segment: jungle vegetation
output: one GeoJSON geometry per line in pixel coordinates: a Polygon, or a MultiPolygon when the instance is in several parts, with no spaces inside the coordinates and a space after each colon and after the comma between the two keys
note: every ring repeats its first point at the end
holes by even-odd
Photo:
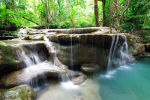
{"type": "Polygon", "coordinates": [[[147,38],[147,41],[150,41],[150,9],[150,1],[148,0],[1,0],[0,3],[0,29],[11,30],[15,30],[21,27],[28,27],[49,28],[65,28],[84,27],[107,26],[113,28],[114,28],[120,32],[126,32],[137,33],[141,34],[147,38]]]}

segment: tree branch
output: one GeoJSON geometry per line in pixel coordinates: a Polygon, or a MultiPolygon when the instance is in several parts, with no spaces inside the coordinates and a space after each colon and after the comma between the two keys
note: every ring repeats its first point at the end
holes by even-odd
{"type": "Polygon", "coordinates": [[[122,14],[121,13],[120,22],[121,22],[124,15],[124,14],[128,8],[130,4],[130,0],[128,0],[128,3],[122,14]]]}
{"type": "Polygon", "coordinates": [[[34,22],[34,21],[23,16],[19,16],[22,17],[24,19],[25,19],[31,22],[37,24],[35,25],[40,25],[36,22],[34,22]]]}

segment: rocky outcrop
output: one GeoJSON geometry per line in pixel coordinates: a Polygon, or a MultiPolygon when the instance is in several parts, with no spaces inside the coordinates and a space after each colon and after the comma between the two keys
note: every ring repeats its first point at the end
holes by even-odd
{"type": "Polygon", "coordinates": [[[138,40],[138,37],[134,36],[136,35],[126,34],[128,33],[124,34],[127,36],[127,40],[129,48],[129,53],[134,56],[139,56],[144,55],[145,52],[145,48],[144,44],[143,44],[136,40],[138,40]]]}
{"type": "Polygon", "coordinates": [[[135,47],[133,51],[133,55],[136,56],[140,56],[145,54],[145,48],[144,44],[137,43],[136,42],[135,47]]]}
{"type": "Polygon", "coordinates": [[[87,28],[77,28],[63,29],[48,29],[47,32],[56,32],[58,34],[62,33],[67,34],[79,34],[90,33],[98,31],[101,31],[101,28],[99,27],[89,27],[87,28]]]}
{"type": "Polygon", "coordinates": [[[3,74],[7,74],[15,70],[21,69],[17,67],[17,63],[16,62],[12,51],[12,47],[10,46],[6,46],[4,43],[0,42],[0,76],[5,75],[3,74]]]}
{"type": "Polygon", "coordinates": [[[122,34],[106,34],[97,33],[93,34],[59,34],[49,35],[48,38],[53,42],[58,43],[64,45],[71,45],[78,44],[91,45],[99,47],[99,48],[110,49],[112,40],[112,37],[119,36],[119,38],[120,44],[124,42],[124,35],[122,34]]]}
{"type": "Polygon", "coordinates": [[[36,56],[40,58],[38,59],[42,62],[49,59],[50,57],[50,52],[49,54],[47,47],[46,49],[46,45],[42,42],[36,42],[34,43],[19,44],[14,46],[13,47],[13,54],[16,56],[14,56],[17,62],[18,62],[17,65],[18,66],[23,67],[27,67],[27,66],[24,61],[25,59],[24,55],[25,57],[25,55],[29,57],[31,61],[35,61],[36,60],[36,56]]]}
{"type": "Polygon", "coordinates": [[[60,78],[60,75],[66,73],[65,69],[62,69],[56,66],[51,65],[48,63],[42,63],[40,64],[31,66],[28,68],[23,69],[25,70],[21,70],[11,73],[10,74],[5,76],[1,78],[0,82],[0,86],[3,87],[9,88],[12,87],[17,86],[23,84],[29,84],[31,82],[32,84],[32,81],[36,80],[37,82],[41,79],[39,78],[43,78],[40,76],[44,76],[49,78],[50,77],[56,78],[56,79],[60,78]]]}
{"type": "Polygon", "coordinates": [[[21,85],[23,86],[18,86],[7,90],[1,93],[0,94],[0,100],[35,100],[36,98],[36,94],[32,89],[32,88],[26,85],[21,85]]]}
{"type": "Polygon", "coordinates": [[[108,34],[94,33],[92,34],[61,34],[49,35],[48,38],[52,41],[56,48],[56,53],[60,61],[64,64],[68,66],[76,66],[80,68],[82,64],[88,64],[93,63],[98,65],[102,68],[106,68],[107,66],[108,58],[111,45],[112,41],[112,38],[119,37],[119,42],[117,45],[118,49],[123,43],[125,39],[123,34],[108,34]]]}

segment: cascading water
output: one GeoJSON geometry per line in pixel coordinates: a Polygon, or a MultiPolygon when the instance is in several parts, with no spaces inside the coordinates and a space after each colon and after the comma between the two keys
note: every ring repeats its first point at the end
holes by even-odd
{"type": "MultiPolygon", "coordinates": [[[[54,44],[45,36],[44,39],[46,44],[50,50],[53,54],[53,61],[54,59],[53,63],[54,61],[54,66],[59,66],[64,69],[65,69],[66,66],[60,62],[57,56],[56,57],[56,52],[54,44]]],[[[63,73],[65,74],[61,74],[60,76],[62,80],[62,82],[60,84],[62,88],[69,89],[77,89],[80,87],[78,85],[74,85],[69,76],[67,73],[63,73]]],[[[72,75],[71,76],[72,78],[72,75]]]]}
{"type": "MultiPolygon", "coordinates": [[[[33,61],[27,56],[23,50],[22,49],[21,56],[23,60],[24,58],[24,62],[26,66],[27,67],[33,65],[34,65],[33,61]]],[[[16,53],[19,54],[19,53],[20,52],[16,53]]]]}
{"type": "Polygon", "coordinates": [[[128,48],[127,39],[125,35],[123,35],[124,39],[124,41],[120,47],[118,47],[119,45],[119,35],[115,36],[112,36],[112,42],[109,55],[108,58],[107,72],[106,75],[103,75],[108,78],[112,77],[112,76],[116,71],[112,69],[115,67],[127,64],[128,63],[130,63],[134,61],[134,58],[130,55],[128,53],[128,48]]]}
{"type": "Polygon", "coordinates": [[[44,39],[47,46],[50,50],[50,51],[53,55],[53,60],[54,66],[59,66],[64,69],[65,69],[65,65],[64,65],[61,63],[56,55],[56,52],[54,44],[45,36],[44,39]]]}
{"type": "Polygon", "coordinates": [[[108,58],[108,62],[107,71],[114,69],[113,68],[113,67],[126,64],[132,61],[133,61],[133,59],[128,53],[128,48],[127,39],[125,35],[122,37],[124,37],[124,41],[120,47],[118,49],[119,44],[118,46],[119,42],[118,44],[119,39],[119,35],[115,36],[112,36],[112,42],[109,55],[108,58]]]}
{"type": "Polygon", "coordinates": [[[113,47],[115,43],[114,44],[115,40],[115,38],[116,37],[112,36],[112,40],[111,47],[109,53],[108,60],[107,71],[110,70],[111,70],[111,66],[113,61],[112,62],[113,58],[113,53],[114,55],[113,51],[114,53],[113,49],[115,49],[113,47]]]}
{"type": "MultiPolygon", "coordinates": [[[[37,54],[36,50],[30,51],[32,50],[28,50],[28,53],[26,53],[22,47],[18,47],[21,48],[16,51],[17,54],[19,59],[20,59],[24,62],[25,66],[26,67],[22,73],[18,76],[19,78],[24,80],[24,83],[31,85],[34,89],[36,91],[38,91],[40,89],[40,85],[42,85],[46,84],[46,77],[43,72],[45,70],[41,71],[42,70],[41,66],[48,66],[44,68],[48,68],[49,64],[48,62],[40,60],[38,53],[37,54]]],[[[31,48],[33,47],[28,46],[31,48]]]]}
{"type": "Polygon", "coordinates": [[[72,33],[70,36],[71,48],[70,58],[70,60],[71,58],[70,63],[72,69],[73,63],[73,56],[72,52],[73,54],[72,44],[73,40],[72,42],[72,33]]]}

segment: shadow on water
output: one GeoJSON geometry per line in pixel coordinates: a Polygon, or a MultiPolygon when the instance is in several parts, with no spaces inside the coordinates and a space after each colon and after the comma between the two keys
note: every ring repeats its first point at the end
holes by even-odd
{"type": "Polygon", "coordinates": [[[121,66],[116,69],[110,71],[106,73],[102,73],[98,78],[100,86],[99,93],[101,96],[102,100],[150,100],[150,84],[149,86],[150,80],[150,74],[149,76],[150,70],[150,59],[146,59],[146,58],[144,59],[140,59],[136,62],[135,63],[121,66]]]}

